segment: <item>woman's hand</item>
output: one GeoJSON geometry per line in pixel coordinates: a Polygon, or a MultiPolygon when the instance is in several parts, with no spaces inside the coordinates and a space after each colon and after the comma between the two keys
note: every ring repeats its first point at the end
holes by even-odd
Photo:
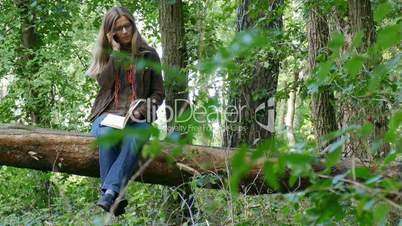
{"type": "Polygon", "coordinates": [[[120,44],[113,38],[114,34],[110,32],[108,33],[107,34],[107,38],[109,42],[112,47],[113,50],[118,51],[120,50],[120,44]]]}
{"type": "Polygon", "coordinates": [[[133,114],[134,118],[139,119],[141,119],[142,116],[140,112],[138,111],[134,111],[133,114]]]}

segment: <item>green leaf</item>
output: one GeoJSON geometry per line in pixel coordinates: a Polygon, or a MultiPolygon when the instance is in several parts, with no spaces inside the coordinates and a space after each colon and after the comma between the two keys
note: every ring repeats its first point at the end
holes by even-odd
{"type": "Polygon", "coordinates": [[[387,1],[383,3],[378,5],[374,12],[374,20],[375,22],[379,22],[387,16],[392,10],[392,5],[387,1]]]}
{"type": "Polygon", "coordinates": [[[124,134],[123,134],[122,130],[113,129],[113,131],[109,133],[108,134],[97,138],[96,140],[97,144],[102,145],[114,145],[121,141],[123,137],[124,134]]]}
{"type": "Polygon", "coordinates": [[[401,23],[385,27],[378,32],[377,41],[376,46],[380,48],[381,49],[386,49],[399,44],[401,40],[402,32],[402,22],[399,22],[401,23]]]}
{"type": "Polygon", "coordinates": [[[275,139],[266,139],[268,140],[264,140],[260,145],[259,143],[255,150],[255,151],[252,152],[252,156],[251,157],[254,161],[260,158],[265,154],[270,152],[274,152],[275,150],[275,139]]]}
{"type": "Polygon", "coordinates": [[[294,176],[308,176],[311,172],[311,165],[312,157],[306,154],[296,153],[291,153],[284,156],[286,159],[288,165],[292,170],[293,177],[294,176]]]}
{"type": "Polygon", "coordinates": [[[277,170],[273,163],[266,161],[264,165],[264,177],[267,182],[274,190],[278,190],[279,188],[278,178],[276,174],[277,170]]]}
{"type": "Polygon", "coordinates": [[[392,130],[397,130],[400,126],[402,123],[402,111],[400,111],[396,113],[391,119],[389,123],[389,129],[392,130]]]}
{"type": "Polygon", "coordinates": [[[374,128],[373,124],[369,123],[366,123],[359,129],[358,134],[362,137],[366,137],[372,133],[374,129],[374,128]]]}
{"type": "Polygon", "coordinates": [[[239,191],[239,184],[241,180],[242,177],[247,174],[247,172],[252,168],[251,163],[247,162],[246,160],[247,154],[247,150],[248,150],[246,145],[242,144],[238,150],[236,152],[233,157],[231,162],[232,164],[232,176],[230,181],[230,185],[232,194],[237,194],[239,191]]]}
{"type": "MultiPolygon", "coordinates": [[[[160,142],[158,139],[155,139],[145,145],[142,152],[144,157],[149,157],[153,158],[157,156],[161,153],[162,149],[160,142]]],[[[170,160],[170,163],[175,160],[173,159],[168,158],[168,163],[170,160]]]]}
{"type": "Polygon", "coordinates": [[[355,35],[352,41],[352,48],[356,48],[360,47],[360,44],[361,46],[363,40],[364,34],[362,31],[358,31],[355,35]]]}
{"type": "Polygon", "coordinates": [[[326,159],[326,164],[324,164],[328,167],[331,167],[335,165],[336,165],[336,164],[340,159],[342,155],[341,147],[335,150],[335,151],[328,153],[328,155],[326,159]]]}
{"type": "Polygon", "coordinates": [[[330,60],[326,61],[319,64],[318,73],[319,82],[321,83],[325,81],[329,74],[334,62],[330,60]]]}
{"type": "Polygon", "coordinates": [[[245,145],[241,145],[241,146],[235,153],[232,159],[232,167],[236,169],[236,168],[240,168],[243,164],[244,165],[246,160],[245,160],[247,152],[247,147],[245,145]]]}
{"type": "Polygon", "coordinates": [[[368,168],[364,167],[356,167],[355,170],[355,174],[357,178],[361,178],[366,179],[373,177],[372,173],[371,172],[368,168]]]}
{"type": "Polygon", "coordinates": [[[332,37],[328,44],[328,46],[332,51],[336,52],[341,48],[343,47],[345,39],[343,35],[343,34],[337,32],[333,34],[332,33],[332,37]]]}
{"type": "Polygon", "coordinates": [[[373,215],[374,221],[375,223],[376,221],[377,225],[385,225],[387,217],[389,213],[390,209],[389,205],[388,205],[384,203],[379,203],[381,204],[376,205],[373,211],[373,215]]]}
{"type": "Polygon", "coordinates": [[[291,154],[287,154],[286,156],[288,163],[295,164],[309,164],[312,159],[312,157],[311,156],[307,154],[295,153],[289,153],[291,154]]]}
{"type": "Polygon", "coordinates": [[[299,177],[297,176],[292,175],[289,179],[288,183],[290,187],[293,187],[296,182],[297,180],[298,182],[299,177]]]}
{"type": "Polygon", "coordinates": [[[346,62],[345,67],[346,71],[352,76],[355,77],[360,71],[362,67],[364,62],[364,58],[363,57],[358,55],[351,58],[346,62]]]}
{"type": "Polygon", "coordinates": [[[342,155],[342,151],[341,148],[344,143],[345,143],[346,139],[347,138],[343,136],[336,141],[330,144],[328,148],[329,152],[326,159],[326,165],[327,167],[331,167],[335,165],[338,162],[342,155]]]}
{"type": "Polygon", "coordinates": [[[395,114],[390,120],[388,127],[389,128],[386,134],[385,135],[385,140],[388,142],[396,142],[401,136],[399,132],[398,134],[398,129],[402,123],[402,111],[400,111],[396,113],[395,114]]]}
{"type": "Polygon", "coordinates": [[[332,218],[333,217],[337,220],[339,220],[343,218],[345,213],[343,208],[340,204],[340,196],[333,194],[330,194],[321,196],[321,200],[319,202],[318,210],[321,210],[321,214],[319,214],[318,223],[323,223],[332,218]]]}
{"type": "Polygon", "coordinates": [[[387,71],[384,65],[380,64],[375,68],[371,74],[370,78],[369,79],[368,89],[370,92],[378,89],[381,83],[383,77],[386,75],[387,71]]]}
{"type": "Polygon", "coordinates": [[[357,215],[361,215],[363,213],[363,209],[365,204],[366,203],[368,198],[366,197],[361,198],[363,199],[357,200],[357,204],[356,209],[357,215]]]}
{"type": "Polygon", "coordinates": [[[398,153],[394,151],[392,151],[385,157],[384,161],[384,165],[388,165],[396,159],[398,155],[398,153]]]}
{"type": "Polygon", "coordinates": [[[150,135],[154,137],[159,137],[160,133],[160,131],[157,127],[151,126],[150,129],[150,135]]]}

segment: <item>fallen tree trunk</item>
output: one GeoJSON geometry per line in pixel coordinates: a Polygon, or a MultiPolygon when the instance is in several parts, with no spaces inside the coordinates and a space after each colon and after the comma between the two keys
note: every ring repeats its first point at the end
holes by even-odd
{"type": "MultiPolygon", "coordinates": [[[[84,176],[99,177],[98,152],[94,137],[88,134],[82,134],[8,124],[0,126],[0,165],[5,165],[23,168],[27,168],[45,171],[62,172],[84,176]]],[[[168,158],[171,158],[170,154],[176,145],[162,142],[161,146],[163,147],[162,153],[150,163],[136,180],[145,183],[158,184],[172,186],[177,186],[192,179],[193,176],[202,175],[210,173],[226,179],[229,160],[233,154],[234,149],[225,149],[214,147],[191,145],[184,145],[181,153],[175,160],[173,164],[168,164],[168,158]]],[[[243,193],[252,194],[258,194],[269,193],[273,191],[264,181],[262,169],[262,164],[258,164],[240,181],[240,189],[243,193]]],[[[301,178],[294,187],[287,186],[289,177],[286,176],[280,180],[281,188],[274,192],[292,192],[305,189],[309,184],[307,179],[301,178]]],[[[334,168],[334,173],[338,173],[346,171],[348,167],[346,161],[342,161],[344,163],[334,168]]],[[[221,188],[224,184],[219,183],[210,183],[205,186],[209,188],[221,188]]],[[[318,171],[323,169],[322,163],[313,166],[314,170],[318,171]]],[[[399,170],[396,175],[401,175],[399,170]]]]}

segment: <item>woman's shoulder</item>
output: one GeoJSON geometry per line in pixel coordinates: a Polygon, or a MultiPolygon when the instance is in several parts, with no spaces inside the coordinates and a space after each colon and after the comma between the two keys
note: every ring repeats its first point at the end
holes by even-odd
{"type": "Polygon", "coordinates": [[[151,47],[150,47],[146,49],[145,49],[142,51],[144,58],[155,61],[160,61],[160,58],[155,48],[151,47]]]}

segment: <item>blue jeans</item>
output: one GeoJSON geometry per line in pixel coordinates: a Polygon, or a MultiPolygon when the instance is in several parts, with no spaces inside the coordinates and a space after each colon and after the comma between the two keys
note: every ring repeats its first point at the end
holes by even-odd
{"type": "MultiPolygon", "coordinates": [[[[148,136],[144,139],[135,134],[124,134],[123,139],[116,144],[99,144],[99,158],[101,185],[101,190],[104,191],[110,189],[117,193],[126,186],[129,180],[134,173],[134,171],[138,163],[140,156],[140,152],[145,142],[150,137],[148,136]]],[[[101,122],[108,113],[103,113],[96,118],[92,125],[91,134],[97,138],[104,136],[112,132],[118,130],[110,127],[100,125],[101,122]]],[[[150,128],[150,124],[146,122],[132,122],[128,121],[125,128],[138,128],[147,130],[150,128]]]]}

